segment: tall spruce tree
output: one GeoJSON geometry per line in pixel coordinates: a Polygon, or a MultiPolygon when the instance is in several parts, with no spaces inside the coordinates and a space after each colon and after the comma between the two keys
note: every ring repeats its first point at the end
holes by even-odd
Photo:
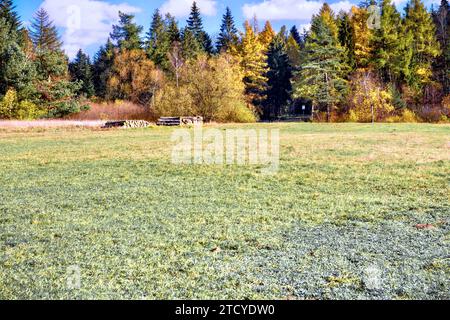
{"type": "Polygon", "coordinates": [[[37,78],[42,81],[50,82],[68,78],[68,60],[62,49],[62,44],[58,33],[56,27],[51,20],[47,12],[42,7],[35,14],[29,30],[30,37],[34,46],[35,56],[34,60],[37,72],[37,78]]]}
{"type": "Polygon", "coordinates": [[[439,43],[442,50],[442,54],[437,57],[434,64],[434,68],[437,80],[443,85],[444,94],[450,94],[450,8],[449,4],[447,0],[442,0],[439,8],[435,11],[433,11],[433,17],[434,23],[436,27],[436,38],[439,43]]]}
{"type": "Polygon", "coordinates": [[[81,85],[78,81],[70,81],[68,69],[68,59],[62,50],[62,45],[56,28],[45,10],[42,7],[35,15],[30,28],[30,37],[34,45],[34,64],[37,72],[35,79],[37,92],[36,96],[39,101],[39,105],[45,108],[48,117],[61,117],[81,110],[81,106],[76,98],[76,93],[79,89],[81,85]]]}
{"type": "Polygon", "coordinates": [[[294,24],[290,30],[290,34],[295,41],[296,41],[300,48],[304,45],[302,37],[301,37],[299,32],[296,26],[294,24]]]}
{"type": "Polygon", "coordinates": [[[203,26],[203,21],[201,15],[200,10],[195,1],[194,0],[189,17],[187,21],[187,25],[185,29],[189,31],[193,35],[194,39],[198,42],[200,48],[205,52],[209,54],[213,52],[212,40],[208,34],[204,31],[203,26]]]}
{"type": "Polygon", "coordinates": [[[61,42],[55,25],[54,25],[45,9],[41,8],[36,13],[33,18],[29,31],[30,37],[37,51],[61,51],[62,42],[61,42]]]}
{"type": "Polygon", "coordinates": [[[178,42],[177,43],[181,41],[181,36],[177,21],[176,21],[175,17],[174,17],[168,13],[165,18],[165,22],[167,27],[167,32],[169,41],[171,46],[176,42],[178,42]]]}
{"type": "Polygon", "coordinates": [[[347,68],[342,58],[343,50],[337,39],[337,26],[332,24],[330,18],[334,15],[328,5],[325,4],[319,14],[313,16],[311,30],[305,46],[305,60],[298,75],[298,80],[294,85],[295,98],[307,98],[312,100],[314,105],[321,111],[326,111],[328,122],[331,118],[331,112],[342,99],[347,88],[346,80],[344,79],[347,68]]]}
{"type": "Polygon", "coordinates": [[[22,25],[20,19],[19,15],[17,14],[15,5],[14,5],[12,0],[0,0],[0,19],[3,18],[9,26],[10,30],[8,31],[12,32],[10,31],[18,32],[22,25]]]}
{"type": "Polygon", "coordinates": [[[374,49],[373,56],[373,65],[383,80],[397,86],[399,82],[406,73],[411,55],[405,54],[405,50],[408,50],[410,37],[405,36],[402,30],[404,27],[400,14],[391,0],[382,0],[381,5],[381,9],[380,28],[375,29],[372,41],[372,45],[374,49]]]}
{"type": "Polygon", "coordinates": [[[217,52],[225,52],[229,50],[232,46],[236,46],[238,39],[238,31],[235,25],[234,19],[232,15],[231,9],[227,6],[226,11],[223,17],[219,35],[217,41],[216,48],[217,52]]]}
{"type": "Polygon", "coordinates": [[[273,40],[276,35],[276,34],[270,22],[271,21],[266,21],[266,22],[263,29],[259,34],[259,39],[262,45],[267,49],[273,40]]]}
{"type": "Polygon", "coordinates": [[[110,36],[112,40],[116,42],[117,46],[121,49],[132,50],[141,48],[141,42],[140,35],[144,27],[137,25],[134,21],[134,15],[124,13],[119,11],[119,25],[113,25],[113,30],[110,36]]]}
{"type": "Polygon", "coordinates": [[[16,38],[11,36],[11,26],[10,22],[3,18],[0,18],[0,99],[10,88],[14,88],[21,99],[30,99],[34,90],[33,85],[33,81],[36,75],[35,72],[35,68],[31,60],[26,55],[16,42],[16,38]]]}
{"type": "Polygon", "coordinates": [[[157,9],[154,14],[152,20],[150,28],[147,34],[146,50],[150,58],[155,64],[163,69],[167,70],[169,68],[168,53],[170,50],[171,43],[170,40],[170,36],[168,33],[166,23],[161,14],[160,13],[159,9],[157,9]]]}
{"type": "Polygon", "coordinates": [[[241,64],[244,74],[244,82],[246,90],[246,93],[250,100],[255,106],[260,107],[265,98],[265,94],[267,87],[267,79],[266,74],[268,70],[265,52],[266,49],[260,41],[257,34],[255,34],[254,29],[250,23],[247,20],[244,25],[245,30],[238,48],[238,54],[241,60],[241,64]]]}
{"type": "Polygon", "coordinates": [[[95,90],[93,82],[92,66],[90,60],[89,56],[87,55],[80,49],[77,53],[75,60],[69,64],[69,69],[71,76],[73,80],[81,82],[81,86],[79,90],[78,89],[78,94],[83,95],[89,98],[95,94],[95,90]]]}
{"type": "Polygon", "coordinates": [[[191,30],[187,28],[184,28],[181,33],[182,33],[182,38],[181,45],[183,58],[186,60],[195,59],[199,54],[203,52],[203,50],[202,46],[197,40],[191,30]]]}
{"type": "Polygon", "coordinates": [[[353,32],[352,26],[350,20],[349,14],[345,12],[340,12],[338,19],[338,35],[340,44],[344,50],[344,58],[346,63],[351,71],[356,67],[355,54],[355,50],[353,32]]]}
{"type": "Polygon", "coordinates": [[[369,28],[368,22],[370,15],[368,11],[365,7],[352,7],[350,21],[352,29],[354,50],[355,65],[357,69],[358,68],[367,70],[369,68],[369,64],[372,58],[373,50],[372,51],[371,41],[373,33],[372,29],[369,28]]]}
{"type": "Polygon", "coordinates": [[[441,53],[439,45],[436,39],[435,27],[430,14],[425,7],[421,0],[411,0],[406,10],[405,23],[405,31],[413,35],[411,46],[412,52],[412,57],[410,65],[410,74],[408,78],[408,83],[415,89],[420,90],[427,84],[430,82],[432,74],[431,73],[433,60],[441,53]]]}
{"type": "Polygon", "coordinates": [[[267,73],[268,83],[268,89],[266,92],[266,99],[264,105],[264,118],[268,119],[272,118],[276,118],[283,114],[291,98],[292,88],[291,82],[292,74],[292,68],[287,50],[286,41],[285,28],[283,27],[278,35],[276,35],[269,47],[267,60],[269,69],[267,73]]]}
{"type": "Polygon", "coordinates": [[[105,98],[107,94],[107,83],[110,76],[115,54],[114,45],[109,38],[106,44],[100,48],[95,57],[93,65],[94,74],[93,79],[96,95],[97,97],[105,98]]]}

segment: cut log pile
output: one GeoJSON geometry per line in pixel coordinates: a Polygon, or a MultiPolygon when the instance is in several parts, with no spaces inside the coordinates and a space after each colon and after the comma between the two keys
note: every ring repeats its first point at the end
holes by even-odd
{"type": "Polygon", "coordinates": [[[189,125],[202,124],[203,122],[203,118],[201,117],[160,117],[157,123],[158,126],[176,126],[189,125]]]}
{"type": "Polygon", "coordinates": [[[124,121],[110,121],[106,123],[103,127],[104,128],[145,128],[150,126],[151,125],[149,122],[142,120],[128,120],[124,121]]]}

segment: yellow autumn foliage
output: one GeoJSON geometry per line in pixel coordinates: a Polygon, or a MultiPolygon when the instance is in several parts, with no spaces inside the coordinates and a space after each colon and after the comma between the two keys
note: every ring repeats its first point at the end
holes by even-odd
{"type": "Polygon", "coordinates": [[[349,108],[348,112],[349,116],[347,120],[355,122],[362,122],[381,121],[385,119],[394,111],[394,107],[392,103],[393,98],[391,93],[383,88],[378,80],[373,75],[368,72],[358,72],[353,78],[351,84],[352,88],[350,96],[348,100],[349,108]]]}

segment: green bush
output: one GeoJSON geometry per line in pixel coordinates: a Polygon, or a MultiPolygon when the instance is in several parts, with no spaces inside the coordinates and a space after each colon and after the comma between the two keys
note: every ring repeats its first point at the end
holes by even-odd
{"type": "Polygon", "coordinates": [[[14,89],[9,89],[5,95],[0,101],[0,118],[7,119],[29,120],[36,119],[42,117],[45,113],[45,111],[39,108],[33,103],[27,100],[19,101],[17,93],[14,89]]]}

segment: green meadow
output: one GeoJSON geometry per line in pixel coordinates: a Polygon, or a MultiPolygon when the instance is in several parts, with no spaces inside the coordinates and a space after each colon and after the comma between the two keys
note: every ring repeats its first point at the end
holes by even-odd
{"type": "Polygon", "coordinates": [[[0,129],[0,299],[354,299],[450,299],[450,178],[450,126],[419,124],[294,124],[211,125],[215,128],[280,129],[280,166],[277,174],[265,175],[259,165],[177,165],[171,163],[171,128],[157,128],[122,130],[104,130],[76,128],[0,129]],[[74,266],[80,272],[80,286],[75,288],[68,285],[74,266]]]}

